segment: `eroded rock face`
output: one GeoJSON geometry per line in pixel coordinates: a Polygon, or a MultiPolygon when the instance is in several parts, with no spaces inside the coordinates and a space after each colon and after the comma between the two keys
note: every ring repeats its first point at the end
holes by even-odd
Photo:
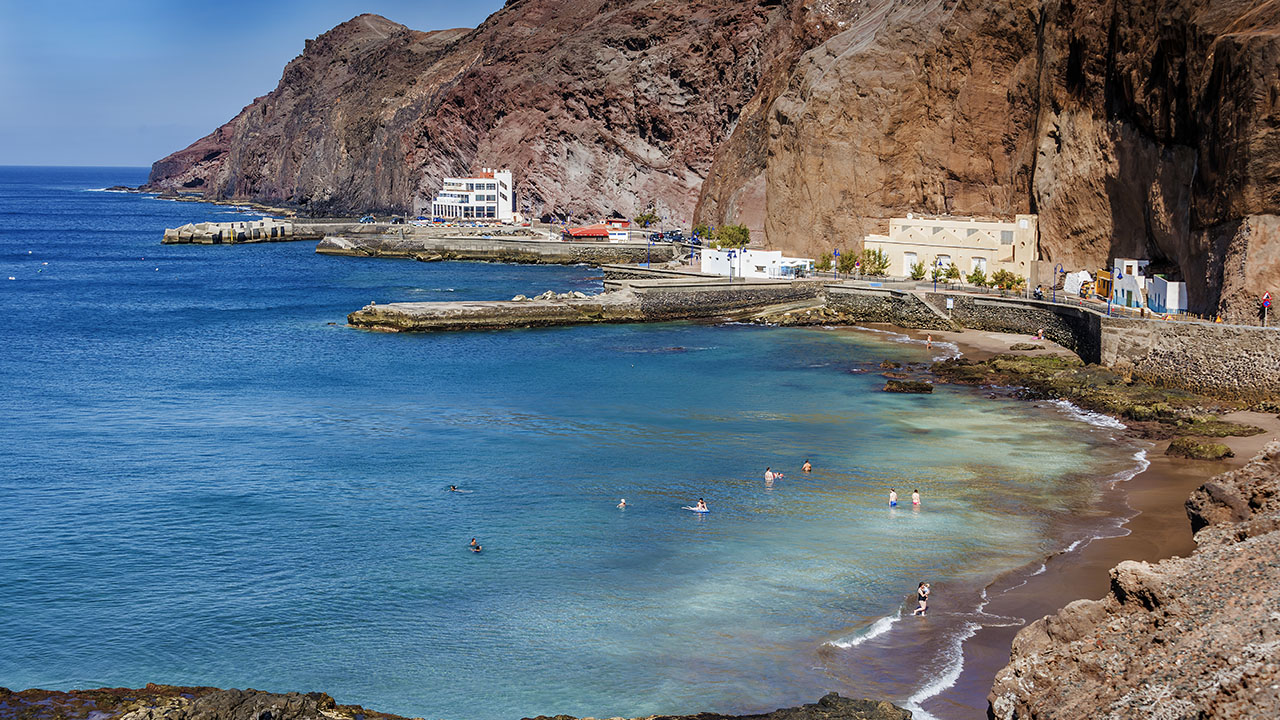
{"type": "Polygon", "coordinates": [[[1149,258],[1154,271],[1188,281],[1191,309],[1249,321],[1258,314],[1261,291],[1280,287],[1280,5],[1264,0],[521,0],[510,2],[477,29],[419,33],[374,15],[362,15],[317,38],[286,68],[280,85],[207,137],[155,164],[149,183],[153,189],[202,192],[211,198],[295,205],[312,214],[421,210],[443,178],[488,166],[512,166],[518,179],[521,209],[590,219],[615,211],[631,216],[651,203],[672,222],[747,223],[757,243],[809,256],[838,247],[852,250],[866,233],[885,231],[887,218],[913,212],[1005,217],[1026,211],[1040,214],[1041,267],[1102,268],[1114,256],[1149,258]]]}
{"type": "Polygon", "coordinates": [[[1216,477],[1196,491],[1186,505],[1196,532],[1197,549],[1189,558],[1175,558],[1155,563],[1123,562],[1111,571],[1112,592],[1100,601],[1082,600],[1028,626],[1015,637],[1010,664],[998,673],[989,698],[992,716],[998,720],[1056,718],[1247,718],[1280,717],[1280,597],[1275,592],[1280,579],[1280,442],[1272,442],[1245,467],[1216,477]]]}
{"type": "Polygon", "coordinates": [[[858,4],[842,31],[801,57],[783,93],[759,99],[758,122],[741,123],[719,154],[703,191],[698,217],[713,222],[736,218],[759,224],[771,244],[811,254],[854,245],[863,234],[887,229],[884,219],[910,212],[994,216],[1039,212],[1042,267],[1100,268],[1115,256],[1150,258],[1154,269],[1189,282],[1191,309],[1252,320],[1262,291],[1280,285],[1277,209],[1280,204],[1280,144],[1277,140],[1280,50],[1280,8],[1263,0],[1224,2],[1205,0],[958,0],[869,0],[858,4]],[[764,200],[764,213],[741,209],[764,200]]]}
{"type": "Polygon", "coordinates": [[[279,86],[211,135],[154,164],[148,186],[163,190],[198,191],[217,199],[269,198],[316,214],[419,210],[439,191],[441,178],[487,167],[510,167],[516,170],[520,209],[592,219],[615,211],[630,215],[653,203],[660,214],[687,226],[715,148],[727,137],[763,79],[784,77],[791,60],[836,30],[830,15],[849,0],[698,0],[521,0],[509,3],[478,28],[420,33],[375,15],[361,15],[308,42],[306,50],[286,67],[279,86]]]}

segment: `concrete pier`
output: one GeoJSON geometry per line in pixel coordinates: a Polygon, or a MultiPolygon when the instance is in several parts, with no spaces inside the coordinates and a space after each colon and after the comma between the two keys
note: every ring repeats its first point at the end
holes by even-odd
{"type": "Polygon", "coordinates": [[[354,327],[391,332],[449,330],[475,330],[614,322],[645,322],[747,315],[773,307],[818,300],[822,283],[813,281],[729,281],[725,279],[702,278],[693,280],[667,279],[628,281],[597,296],[505,301],[394,303],[383,305],[370,304],[348,316],[348,323],[354,327]]]}
{"type": "Polygon", "coordinates": [[[661,263],[674,259],[683,253],[683,248],[669,244],[572,242],[539,239],[533,237],[484,235],[430,234],[414,228],[402,232],[395,230],[377,235],[363,236],[326,236],[316,247],[318,254],[382,258],[407,258],[426,261],[465,260],[532,264],[580,264],[600,265],[608,263],[661,263]]]}

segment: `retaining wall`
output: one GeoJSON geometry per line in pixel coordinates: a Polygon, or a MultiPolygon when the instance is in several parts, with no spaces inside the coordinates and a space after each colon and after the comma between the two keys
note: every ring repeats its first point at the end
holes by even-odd
{"type": "Polygon", "coordinates": [[[1101,361],[1104,365],[1132,371],[1135,376],[1154,384],[1184,388],[1207,394],[1252,402],[1267,399],[1280,398],[1280,329],[1220,324],[1114,318],[1105,318],[1101,325],[1101,361]]]}
{"type": "Polygon", "coordinates": [[[587,243],[498,238],[466,237],[428,238],[388,234],[371,237],[326,237],[317,245],[316,252],[320,254],[383,258],[410,258],[424,261],[467,260],[532,264],[576,264],[639,263],[648,260],[657,263],[669,261],[675,257],[675,249],[668,245],[649,245],[645,243],[587,243]]]}
{"type": "Polygon", "coordinates": [[[840,312],[846,319],[858,322],[893,324],[905,328],[933,330],[959,330],[958,325],[939,315],[937,311],[924,303],[918,295],[908,292],[885,288],[859,288],[832,286],[825,289],[827,307],[840,312]]]}
{"type": "Polygon", "coordinates": [[[1043,329],[1046,338],[1074,352],[1086,363],[1099,363],[1101,359],[1100,325],[1104,318],[1097,313],[1086,309],[1021,298],[1001,298],[945,293],[925,293],[924,298],[932,307],[947,314],[946,303],[949,297],[954,304],[949,316],[962,327],[994,332],[1033,335],[1043,329]]]}

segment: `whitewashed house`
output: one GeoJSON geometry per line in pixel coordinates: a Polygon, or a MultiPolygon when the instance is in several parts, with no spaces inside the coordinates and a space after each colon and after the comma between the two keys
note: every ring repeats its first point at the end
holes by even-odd
{"type": "Polygon", "coordinates": [[[708,248],[700,251],[700,267],[702,273],[731,277],[767,279],[789,279],[812,272],[814,261],[808,258],[794,258],[784,256],[781,251],[752,250],[744,249],[722,250],[708,248]]]}

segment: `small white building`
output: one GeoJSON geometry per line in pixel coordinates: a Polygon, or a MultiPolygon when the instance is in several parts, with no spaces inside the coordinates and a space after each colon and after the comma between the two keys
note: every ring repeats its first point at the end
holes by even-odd
{"type": "Polygon", "coordinates": [[[1079,296],[1083,288],[1089,283],[1093,282],[1093,277],[1086,271],[1082,270],[1074,273],[1066,273],[1063,278],[1063,292],[1070,296],[1075,297],[1079,296]]]}
{"type": "Polygon", "coordinates": [[[488,220],[511,222],[515,219],[515,195],[511,171],[486,168],[475,176],[466,178],[445,178],[440,192],[431,204],[431,217],[446,220],[488,220]]]}
{"type": "Polygon", "coordinates": [[[1113,262],[1111,277],[1111,301],[1117,305],[1138,309],[1147,305],[1145,299],[1147,280],[1143,274],[1143,270],[1149,265],[1150,261],[1124,258],[1115,258],[1113,262]]]}
{"type": "Polygon", "coordinates": [[[721,250],[708,248],[700,251],[700,267],[702,273],[731,277],[767,279],[787,279],[801,276],[813,270],[814,260],[807,258],[784,257],[781,251],[774,251],[741,249],[721,250]]]}
{"type": "Polygon", "coordinates": [[[1169,281],[1158,274],[1147,280],[1147,305],[1152,311],[1162,314],[1173,314],[1187,312],[1187,290],[1185,282],[1169,281]]]}

